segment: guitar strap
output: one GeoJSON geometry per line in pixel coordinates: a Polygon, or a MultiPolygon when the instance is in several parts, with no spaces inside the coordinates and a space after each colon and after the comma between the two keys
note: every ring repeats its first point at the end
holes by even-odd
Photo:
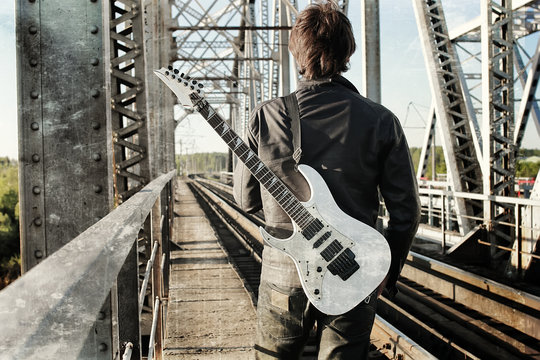
{"type": "Polygon", "coordinates": [[[293,158],[296,162],[296,166],[298,165],[300,160],[302,151],[301,148],[301,127],[297,97],[295,92],[294,92],[284,97],[284,100],[286,108],[291,120],[291,126],[293,149],[293,158]]]}

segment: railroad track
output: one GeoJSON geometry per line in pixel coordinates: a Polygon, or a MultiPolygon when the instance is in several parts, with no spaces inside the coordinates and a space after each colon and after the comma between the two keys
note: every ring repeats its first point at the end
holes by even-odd
{"type": "MultiPolygon", "coordinates": [[[[372,334],[372,345],[378,349],[376,353],[391,359],[521,359],[540,359],[540,298],[432,259],[411,251],[398,284],[399,294],[391,301],[383,297],[379,300],[377,317],[372,334]]],[[[223,243],[256,302],[262,245],[259,238],[258,227],[264,223],[260,217],[243,213],[233,201],[229,186],[203,179],[191,183],[192,190],[205,203],[213,224],[218,224],[218,231],[223,238],[223,243]]],[[[314,358],[315,350],[312,346],[307,349],[304,359],[314,358]]]]}

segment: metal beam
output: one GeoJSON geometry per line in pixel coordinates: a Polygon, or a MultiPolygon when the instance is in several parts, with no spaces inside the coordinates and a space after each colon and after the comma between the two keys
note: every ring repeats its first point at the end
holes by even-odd
{"type": "MultiPolygon", "coordinates": [[[[485,195],[514,196],[515,157],[514,134],[514,120],[513,61],[512,4],[511,0],[482,0],[482,96],[482,109],[483,123],[482,127],[483,149],[483,155],[485,166],[490,171],[484,174],[483,186],[485,195]]],[[[484,201],[484,216],[492,245],[492,255],[494,259],[499,258],[503,253],[495,247],[500,244],[507,246],[513,244],[513,233],[500,222],[513,223],[513,207],[491,201],[484,201]]]]}
{"type": "MultiPolygon", "coordinates": [[[[531,113],[537,115],[538,109],[538,102],[535,98],[536,91],[538,87],[538,82],[540,75],[540,40],[539,38],[534,54],[531,59],[530,64],[531,68],[524,82],[526,72],[523,66],[519,66],[520,72],[522,72],[520,79],[523,85],[522,97],[519,109],[516,118],[515,122],[514,144],[517,150],[521,147],[521,143],[524,135],[529,116],[531,113]]],[[[538,122],[538,117],[536,115],[536,125],[537,129],[540,129],[538,122]]],[[[514,50],[514,54],[516,54],[518,50],[514,50]]],[[[517,63],[522,62],[518,60],[517,63]]]]}
{"type": "MultiPolygon", "coordinates": [[[[449,32],[450,39],[453,41],[473,41],[477,42],[481,40],[480,30],[483,17],[479,16],[467,22],[460,26],[455,28],[449,32]]],[[[512,3],[512,8],[514,15],[524,8],[533,7],[538,7],[540,4],[540,0],[514,0],[512,3]]],[[[539,30],[538,25],[538,19],[525,18],[524,14],[523,26],[524,30],[522,36],[524,36],[539,30]],[[528,21],[530,25],[524,26],[528,21]]]]}
{"type": "Polygon", "coordinates": [[[380,47],[379,0],[362,0],[361,3],[361,30],[362,38],[361,36],[362,64],[363,73],[362,82],[362,90],[364,95],[377,103],[381,103],[381,84],[380,61],[380,47]]]}
{"type": "MultiPolygon", "coordinates": [[[[474,142],[474,137],[464,98],[460,62],[450,41],[441,2],[437,0],[413,0],[414,7],[425,60],[428,70],[432,96],[435,104],[435,110],[436,116],[442,129],[441,135],[451,186],[456,191],[466,191],[474,193],[482,192],[482,170],[479,163],[474,142]]],[[[461,234],[467,234],[472,227],[472,222],[467,216],[479,216],[482,211],[482,204],[474,200],[456,199],[455,211],[457,216],[461,234]]]]}
{"type": "MultiPolygon", "coordinates": [[[[19,113],[20,216],[23,273],[27,272],[107,214],[113,206],[113,190],[110,122],[105,113],[109,99],[106,95],[109,66],[107,48],[109,39],[104,37],[108,28],[108,19],[104,23],[102,14],[104,3],[92,1],[28,1],[18,0],[17,5],[17,54],[19,113]]],[[[106,301],[85,342],[85,354],[95,359],[111,359],[112,353],[110,302],[106,301]]],[[[103,305],[104,297],[99,305],[103,305]]]]}

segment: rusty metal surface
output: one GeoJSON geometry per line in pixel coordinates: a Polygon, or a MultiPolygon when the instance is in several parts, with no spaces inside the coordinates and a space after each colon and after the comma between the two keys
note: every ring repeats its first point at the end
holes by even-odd
{"type": "Polygon", "coordinates": [[[74,2],[68,6],[65,1],[51,1],[19,1],[17,11],[19,107],[19,121],[21,189],[24,198],[21,203],[22,233],[25,249],[23,256],[24,270],[27,270],[58,249],[108,213],[111,208],[112,187],[108,180],[111,167],[107,160],[108,142],[111,134],[107,134],[105,121],[105,101],[103,96],[104,76],[101,23],[101,2],[74,2]]]}
{"type": "Polygon", "coordinates": [[[499,321],[534,337],[540,340],[540,319],[537,314],[540,307],[540,298],[522,291],[517,290],[489,279],[471,273],[415,253],[411,252],[401,274],[405,278],[409,279],[470,308],[485,314],[499,321]]]}
{"type": "MultiPolygon", "coordinates": [[[[0,339],[0,357],[8,359],[71,359],[96,357],[81,352],[87,336],[91,330],[95,321],[101,317],[100,310],[109,293],[145,219],[163,188],[174,175],[173,171],[159,177],[124,204],[116,209],[28,272],[21,278],[0,292],[0,339]]],[[[98,345],[99,350],[107,350],[106,345],[98,345]]]]}
{"type": "MultiPolygon", "coordinates": [[[[112,165],[109,154],[111,133],[108,129],[105,113],[106,103],[104,95],[105,81],[105,66],[103,45],[102,2],[92,1],[28,1],[18,0],[17,5],[17,61],[19,120],[20,214],[23,273],[31,269],[107,214],[112,207],[112,186],[111,175],[112,165]]],[[[92,331],[89,330],[85,353],[93,353],[95,359],[111,358],[111,307],[108,299],[104,305],[92,331]]]]}

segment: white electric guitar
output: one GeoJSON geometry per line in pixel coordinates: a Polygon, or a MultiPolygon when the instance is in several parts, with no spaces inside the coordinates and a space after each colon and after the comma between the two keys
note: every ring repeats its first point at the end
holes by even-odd
{"type": "Polygon", "coordinates": [[[282,251],[292,258],[295,264],[305,292],[311,303],[323,313],[333,315],[341,314],[350,310],[372,293],[381,283],[389,270],[391,258],[390,250],[386,240],[378,231],[344,213],[336,204],[325,182],[318,172],[306,165],[299,165],[298,169],[309,183],[312,198],[302,203],[277,176],[273,173],[216,112],[203,97],[202,85],[169,66],[153,72],[177,95],[182,105],[194,108],[203,116],[260,183],[273,197],[293,221],[294,233],[287,239],[275,239],[261,227],[262,238],[271,246],[282,251]]]}

